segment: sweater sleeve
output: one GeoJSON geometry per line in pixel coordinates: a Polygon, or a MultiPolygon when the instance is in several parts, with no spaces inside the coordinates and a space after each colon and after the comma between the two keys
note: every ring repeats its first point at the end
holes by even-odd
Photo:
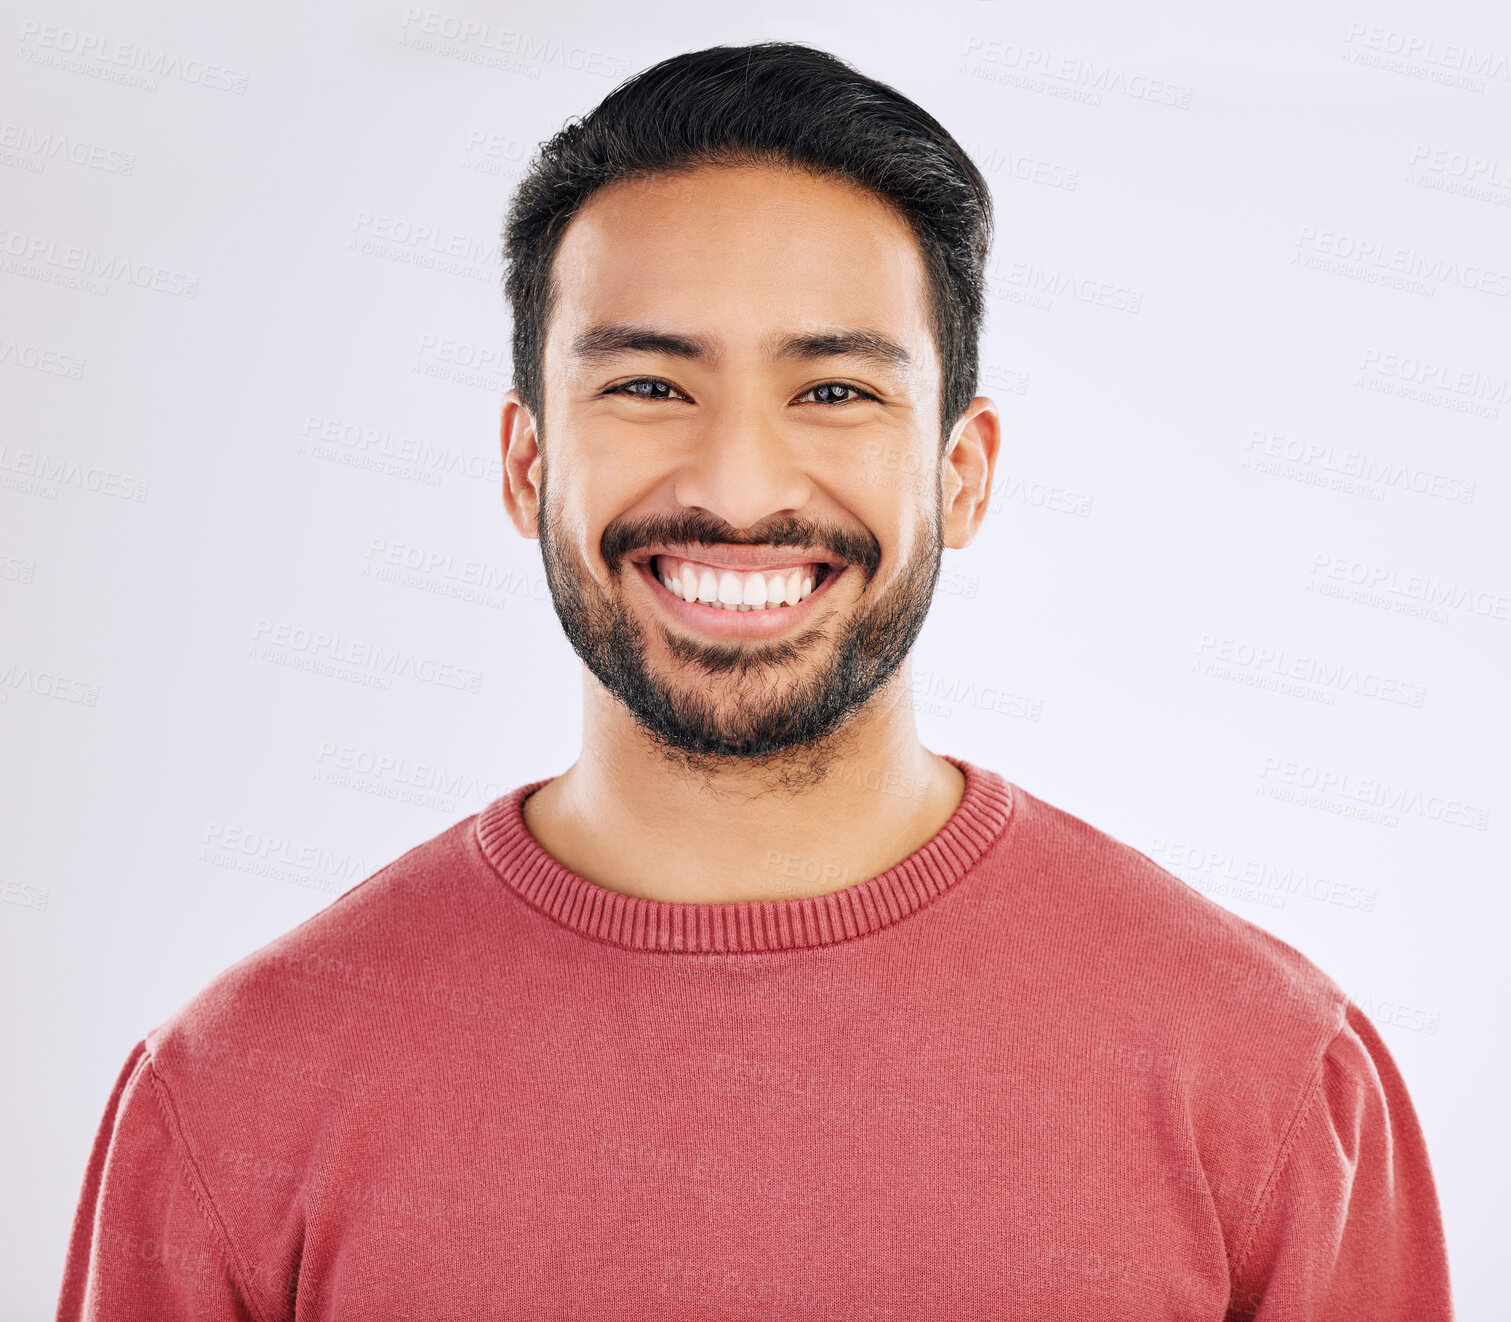
{"type": "Polygon", "coordinates": [[[1447,1260],[1438,1202],[1422,1132],[1403,1081],[1382,1040],[1364,1013],[1350,1002],[1343,1025],[1326,1050],[1318,1078],[1288,1138],[1237,1263],[1229,1318],[1266,1322],[1445,1322],[1452,1317],[1447,1260]]]}
{"type": "Polygon", "coordinates": [[[262,1316],[246,1305],[226,1251],[223,1231],[205,1197],[192,1163],[176,1136],[169,1106],[154,1077],[150,1052],[138,1042],[118,1077],[93,1143],[74,1220],[56,1316],[57,1322],[259,1322],[262,1316]]]}

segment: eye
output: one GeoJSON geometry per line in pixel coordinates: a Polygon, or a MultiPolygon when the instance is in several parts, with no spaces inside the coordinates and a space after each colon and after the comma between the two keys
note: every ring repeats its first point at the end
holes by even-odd
{"type": "MultiPolygon", "coordinates": [[[[688,398],[662,378],[637,378],[604,390],[603,395],[622,394],[632,398],[654,401],[688,398]]],[[[804,396],[825,392],[825,397],[814,401],[818,403],[840,406],[856,402],[861,399],[879,403],[877,396],[854,385],[838,381],[819,383],[805,392],[804,396]]]]}
{"type": "Polygon", "coordinates": [[[849,383],[834,381],[822,383],[812,388],[804,394],[813,394],[820,391],[828,392],[828,399],[817,401],[840,405],[856,402],[857,398],[879,403],[877,396],[849,383]],[[833,398],[836,391],[849,393],[843,398],[833,398]]]}
{"type": "Polygon", "coordinates": [[[671,399],[672,395],[661,393],[653,388],[662,387],[681,398],[686,398],[667,382],[658,378],[638,378],[603,391],[604,395],[624,394],[634,398],[654,401],[671,399]],[[652,391],[646,391],[638,388],[646,386],[653,387],[652,391]]]}

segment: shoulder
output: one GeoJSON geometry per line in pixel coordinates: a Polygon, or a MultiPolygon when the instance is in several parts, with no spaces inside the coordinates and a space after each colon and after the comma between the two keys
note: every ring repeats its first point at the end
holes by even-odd
{"type": "Polygon", "coordinates": [[[1069,812],[1016,787],[1014,792],[1029,827],[1016,838],[1029,848],[1028,866],[1053,882],[1048,888],[1058,909],[1076,909],[1084,923],[1083,940],[1096,941],[1134,980],[1162,980],[1170,993],[1196,993],[1209,1003],[1235,1010],[1250,1007],[1309,1021],[1328,1040],[1341,1028],[1346,998],[1335,982],[1299,950],[1263,928],[1218,905],[1142,851],[1069,812]]]}
{"type": "Polygon", "coordinates": [[[1291,1135],[1329,1077],[1363,1078],[1364,1062],[1347,1055],[1350,1002],[1338,984],[1296,947],[1216,904],[1137,848],[1015,786],[1017,824],[1004,865],[1002,940],[1033,950],[1037,974],[1054,992],[1042,1002],[1065,1053],[1081,1062],[1083,1084],[1109,1109],[1155,1117],[1169,1147],[1166,1177],[1187,1182],[1191,1195],[1213,1201],[1230,1243],[1239,1243],[1291,1135]]]}
{"type": "Polygon", "coordinates": [[[462,1031],[484,1035],[497,1027],[478,1018],[487,1005],[502,1017],[506,1004],[495,988],[480,992],[469,942],[500,939],[500,890],[475,837],[476,813],[409,850],[303,922],[226,969],[146,1037],[143,1061],[187,1163],[202,1178],[205,1198],[232,1243],[253,1261],[297,1261],[303,1230],[298,1198],[332,1180],[341,1183],[343,1142],[362,1125],[358,1118],[386,1112],[423,1076],[428,1045],[462,1031]]]}
{"type": "Polygon", "coordinates": [[[497,899],[488,864],[475,843],[475,813],[413,847],[304,921],[225,969],[145,1038],[156,1074],[172,1092],[213,1094],[255,1086],[314,1086],[336,1094],[360,1092],[365,1081],[355,1061],[366,1053],[365,1040],[385,1031],[391,1015],[422,993],[414,969],[405,965],[419,952],[442,961],[477,928],[476,912],[497,899]],[[322,1059],[320,1079],[300,1078],[294,1062],[322,1059]]]}
{"type": "MultiPolygon", "coordinates": [[[[448,964],[494,891],[474,839],[474,814],[415,846],[304,921],[222,971],[146,1037],[125,1086],[132,1097],[150,1091],[151,1103],[138,1098],[135,1118],[145,1137],[173,1145],[205,1214],[243,1264],[298,1264],[305,1233],[300,1201],[332,1180],[344,1188],[340,1145],[361,1115],[402,1084],[414,1040],[424,1040],[424,1025],[414,1026],[416,1004],[425,1006],[421,971],[410,968],[421,950],[448,964]]],[[[263,1300],[271,1316],[282,1298],[263,1300]]]]}
{"type": "Polygon", "coordinates": [[[1291,1097],[1320,1067],[1322,1056],[1343,1025],[1348,999],[1336,982],[1303,953],[1275,935],[1216,904],[1145,853],[1084,820],[1015,786],[1015,813],[1021,813],[1006,861],[1014,879],[1006,894],[1031,916],[1036,936],[1057,962],[1073,969],[1088,1002],[1088,1015],[1115,1006],[1115,1042],[1140,1050],[1163,1045],[1221,1068],[1252,1071],[1259,1061],[1291,1097]]]}

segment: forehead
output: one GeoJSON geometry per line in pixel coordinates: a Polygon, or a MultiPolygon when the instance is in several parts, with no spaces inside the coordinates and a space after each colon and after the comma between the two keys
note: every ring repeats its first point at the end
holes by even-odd
{"type": "Polygon", "coordinates": [[[619,182],[595,192],[571,222],[558,249],[554,269],[558,295],[547,344],[547,359],[560,362],[573,338],[586,327],[614,321],[651,322],[670,330],[712,333],[736,350],[765,342],[769,332],[838,325],[869,328],[907,345],[916,367],[928,371],[935,360],[929,329],[927,280],[922,256],[907,221],[881,198],[858,186],[779,166],[719,166],[619,182]]]}

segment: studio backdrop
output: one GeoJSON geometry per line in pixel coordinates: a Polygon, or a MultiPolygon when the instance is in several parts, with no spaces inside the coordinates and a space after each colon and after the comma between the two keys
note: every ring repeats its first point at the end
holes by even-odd
{"type": "Polygon", "coordinates": [[[1505,1034],[1511,551],[1511,11],[1502,5],[1327,0],[1224,12],[1202,4],[814,3],[729,7],[671,3],[145,4],[6,2],[0,99],[0,970],[6,1079],[0,1094],[0,1322],[50,1317],[91,1140],[130,1047],[214,977],[416,845],[523,782],[561,772],[578,755],[581,668],[557,623],[536,544],[517,535],[501,507],[500,402],[512,379],[498,237],[511,190],[538,144],[632,73],[681,50],[778,38],[824,47],[922,104],[963,143],[990,182],[998,215],[978,391],[997,401],[1005,427],[988,516],[974,546],[948,552],[911,678],[925,745],[984,765],[1142,851],[1214,901],[1289,942],[1333,976],[1375,1023],[1406,1078],[1435,1166],[1461,1317],[1509,1317],[1505,1034]]]}

